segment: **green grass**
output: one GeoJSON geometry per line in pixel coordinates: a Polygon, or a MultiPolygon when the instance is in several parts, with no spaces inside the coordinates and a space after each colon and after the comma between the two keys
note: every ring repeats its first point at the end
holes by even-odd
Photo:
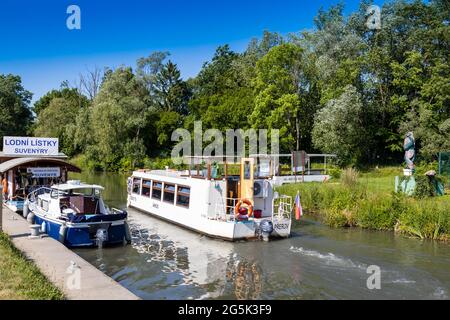
{"type": "Polygon", "coordinates": [[[396,232],[424,239],[432,239],[446,241],[450,240],[450,195],[439,197],[420,199],[413,198],[394,193],[394,177],[402,173],[401,168],[386,168],[364,173],[360,173],[354,182],[351,177],[345,177],[346,173],[342,174],[340,180],[333,179],[327,183],[310,183],[285,185],[277,189],[281,193],[293,196],[300,190],[302,205],[307,214],[315,216],[328,225],[334,227],[358,227],[376,230],[392,230],[396,232]]]}
{"type": "Polygon", "coordinates": [[[64,299],[64,294],[48,280],[31,261],[27,260],[19,250],[14,247],[7,235],[0,233],[0,300],[59,300],[64,299]]]}

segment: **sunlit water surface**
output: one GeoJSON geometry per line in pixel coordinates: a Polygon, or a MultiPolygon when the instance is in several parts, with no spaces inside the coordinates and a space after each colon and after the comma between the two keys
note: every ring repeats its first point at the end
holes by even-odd
{"type": "MultiPolygon", "coordinates": [[[[294,224],[292,238],[267,243],[258,241],[233,243],[211,239],[159,220],[130,208],[129,219],[132,235],[132,245],[99,249],[77,249],[78,254],[143,299],[385,299],[450,299],[450,244],[406,238],[389,232],[374,232],[357,229],[332,229],[314,221],[305,219],[294,224]],[[368,290],[367,285],[367,268],[373,264],[381,268],[381,290],[368,290]]],[[[105,202],[111,207],[126,208],[126,176],[117,174],[99,174],[85,173],[71,176],[83,181],[103,185],[106,189],[103,194],[105,202]]]]}

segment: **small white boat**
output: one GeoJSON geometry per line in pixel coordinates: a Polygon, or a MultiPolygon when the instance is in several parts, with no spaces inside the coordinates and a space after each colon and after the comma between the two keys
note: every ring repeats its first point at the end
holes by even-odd
{"type": "Polygon", "coordinates": [[[241,160],[240,175],[228,175],[226,163],[223,175],[218,175],[210,158],[206,170],[202,171],[188,170],[184,171],[164,170],[136,170],[128,180],[128,206],[208,236],[233,241],[237,240],[262,238],[266,240],[270,237],[289,237],[291,229],[291,222],[292,198],[287,196],[280,196],[274,189],[273,180],[269,177],[260,177],[254,175],[255,161],[254,157],[241,160]]]}
{"type": "Polygon", "coordinates": [[[101,192],[104,188],[98,185],[85,184],[77,180],[72,180],[64,184],[55,185],[49,188],[41,188],[29,194],[24,205],[24,214],[30,222],[41,226],[41,232],[59,241],[69,247],[88,247],[115,244],[130,243],[131,239],[127,219],[127,212],[116,209],[110,209],[105,205],[101,196],[101,192]]]}

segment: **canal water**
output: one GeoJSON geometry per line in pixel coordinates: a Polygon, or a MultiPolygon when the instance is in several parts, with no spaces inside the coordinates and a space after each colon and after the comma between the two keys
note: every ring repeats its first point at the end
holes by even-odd
{"type": "MultiPolygon", "coordinates": [[[[79,255],[143,299],[450,299],[450,244],[411,239],[388,232],[375,232],[358,229],[333,229],[307,218],[294,224],[292,238],[269,242],[241,242],[233,243],[211,239],[159,220],[134,210],[128,210],[132,236],[132,245],[112,248],[94,249],[76,249],[79,255]],[[381,271],[381,288],[369,290],[367,286],[369,266],[378,266],[381,271]]],[[[85,173],[71,177],[87,182],[103,185],[106,189],[103,194],[106,203],[111,207],[126,208],[126,176],[118,174],[99,174],[85,173]]]]}

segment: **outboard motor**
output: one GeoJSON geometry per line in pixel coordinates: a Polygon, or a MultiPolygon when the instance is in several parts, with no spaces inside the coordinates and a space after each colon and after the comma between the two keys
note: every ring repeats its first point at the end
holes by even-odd
{"type": "Polygon", "coordinates": [[[96,233],[96,238],[97,246],[102,249],[104,241],[105,242],[108,241],[108,232],[106,229],[100,228],[99,228],[96,233]]]}
{"type": "Polygon", "coordinates": [[[269,240],[269,236],[272,234],[273,230],[274,230],[272,221],[268,220],[263,220],[260,224],[260,228],[262,236],[264,241],[268,241],[269,240]]]}

